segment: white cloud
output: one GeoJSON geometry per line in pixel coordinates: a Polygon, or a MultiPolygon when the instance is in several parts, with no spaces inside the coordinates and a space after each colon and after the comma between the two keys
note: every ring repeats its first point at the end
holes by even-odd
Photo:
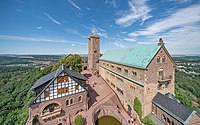
{"type": "Polygon", "coordinates": [[[143,44],[147,45],[152,44],[156,44],[156,42],[137,42],[137,44],[143,44]]]}
{"type": "Polygon", "coordinates": [[[71,46],[75,46],[77,44],[71,44],[71,46]]]}
{"type": "Polygon", "coordinates": [[[43,29],[42,28],[41,26],[39,26],[35,28],[39,29],[43,29]]]}
{"type": "Polygon", "coordinates": [[[86,9],[88,10],[92,10],[91,9],[87,7],[86,9]]]}
{"type": "Polygon", "coordinates": [[[44,13],[44,15],[45,15],[53,22],[59,25],[61,25],[61,23],[56,20],[49,15],[50,14],[44,13]]]}
{"type": "Polygon", "coordinates": [[[108,4],[114,8],[117,8],[117,5],[116,0],[106,0],[105,3],[108,4]]]}
{"type": "Polygon", "coordinates": [[[95,26],[96,25],[91,25],[91,29],[90,29],[93,35],[94,34],[99,35],[104,37],[107,38],[108,38],[108,36],[106,32],[106,30],[100,28],[95,26]]]}
{"type": "Polygon", "coordinates": [[[29,41],[36,42],[47,42],[62,43],[69,43],[74,44],[87,45],[87,43],[84,43],[75,41],[67,40],[59,38],[54,38],[46,37],[36,36],[38,37],[34,36],[21,36],[5,35],[0,35],[0,39],[4,40],[19,41],[24,41],[31,42],[29,41]]]}
{"type": "Polygon", "coordinates": [[[154,35],[154,34],[163,32],[169,29],[182,26],[187,25],[198,22],[200,21],[200,5],[195,5],[187,8],[181,9],[175,12],[170,16],[168,18],[162,19],[162,20],[155,23],[146,28],[147,29],[137,31],[129,34],[129,36],[133,36],[133,37],[141,35],[154,35]]]}
{"type": "Polygon", "coordinates": [[[128,2],[130,9],[127,11],[121,12],[123,13],[121,18],[120,18],[116,20],[116,24],[120,25],[124,27],[128,27],[132,25],[132,24],[138,20],[141,20],[142,22],[142,23],[146,20],[152,17],[152,16],[149,15],[149,12],[151,12],[151,8],[147,5],[147,0],[133,0],[128,2]]]}
{"type": "Polygon", "coordinates": [[[200,51],[200,43],[199,39],[200,29],[200,25],[196,25],[194,26],[186,26],[169,31],[171,32],[164,33],[161,37],[166,41],[167,45],[171,48],[191,48],[191,49],[195,47],[198,47],[200,51]]]}
{"type": "Polygon", "coordinates": [[[117,42],[112,42],[112,44],[119,48],[125,48],[126,46],[121,43],[117,42]]]}
{"type": "Polygon", "coordinates": [[[192,0],[168,0],[174,2],[183,3],[190,2],[192,0]]]}
{"type": "Polygon", "coordinates": [[[72,1],[74,0],[68,0],[69,3],[73,6],[79,10],[81,10],[81,8],[72,1]]]}
{"type": "Polygon", "coordinates": [[[133,38],[124,38],[125,41],[132,42],[134,42],[137,41],[133,38]]]}
{"type": "Polygon", "coordinates": [[[68,33],[72,34],[85,38],[87,38],[87,36],[82,35],[78,30],[70,28],[68,28],[64,30],[68,32],[68,33]]]}

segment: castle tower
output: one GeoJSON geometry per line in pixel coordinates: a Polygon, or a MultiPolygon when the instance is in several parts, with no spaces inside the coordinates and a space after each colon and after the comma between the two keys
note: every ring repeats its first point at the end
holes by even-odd
{"type": "Polygon", "coordinates": [[[99,62],[98,60],[100,57],[100,37],[97,35],[93,35],[95,34],[91,35],[88,37],[88,69],[94,73],[98,71],[98,66],[99,62]]]}

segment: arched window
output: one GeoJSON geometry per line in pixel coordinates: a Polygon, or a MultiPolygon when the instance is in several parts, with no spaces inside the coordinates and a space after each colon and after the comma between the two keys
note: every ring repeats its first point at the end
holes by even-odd
{"type": "Polygon", "coordinates": [[[162,114],[162,120],[165,121],[166,121],[166,118],[164,114],[162,114]]]}
{"type": "Polygon", "coordinates": [[[66,106],[70,105],[69,104],[69,100],[66,100],[66,106]]]}
{"type": "Polygon", "coordinates": [[[167,119],[167,123],[170,125],[170,121],[168,117],[167,119]]]}
{"type": "Polygon", "coordinates": [[[166,57],[164,55],[162,58],[162,62],[165,62],[166,61],[166,57]]]}
{"type": "Polygon", "coordinates": [[[60,106],[56,103],[51,103],[53,104],[50,104],[44,108],[43,113],[44,114],[47,112],[54,112],[55,109],[59,107],[60,106]]]}
{"type": "Polygon", "coordinates": [[[165,69],[161,68],[158,70],[158,74],[159,80],[163,80],[164,78],[164,70],[165,69]]]}
{"type": "Polygon", "coordinates": [[[82,96],[79,96],[78,101],[78,102],[82,102],[82,96]]]}
{"type": "Polygon", "coordinates": [[[70,99],[70,105],[73,104],[73,99],[70,99]]]}
{"type": "Polygon", "coordinates": [[[160,56],[158,56],[157,59],[157,63],[160,63],[160,56]]]}

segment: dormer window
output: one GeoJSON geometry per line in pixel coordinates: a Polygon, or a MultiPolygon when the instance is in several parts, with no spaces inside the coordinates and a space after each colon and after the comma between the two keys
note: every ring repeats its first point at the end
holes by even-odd
{"type": "Polygon", "coordinates": [[[160,63],[160,56],[158,56],[157,59],[157,63],[160,63]]]}
{"type": "Polygon", "coordinates": [[[162,62],[165,62],[166,61],[166,57],[164,55],[162,58],[162,62]]]}

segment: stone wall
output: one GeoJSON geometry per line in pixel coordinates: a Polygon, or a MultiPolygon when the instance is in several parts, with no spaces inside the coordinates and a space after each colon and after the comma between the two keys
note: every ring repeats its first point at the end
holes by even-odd
{"type": "Polygon", "coordinates": [[[143,86],[133,82],[134,81],[130,81],[130,80],[120,76],[119,74],[120,74],[134,80],[134,78],[137,76],[132,76],[132,71],[137,72],[137,74],[138,74],[136,79],[141,83],[144,81],[144,70],[139,69],[131,67],[125,66],[120,65],[108,62],[102,61],[100,61],[100,63],[99,72],[101,76],[115,92],[118,96],[122,104],[126,110],[132,113],[133,113],[133,106],[135,97],[138,97],[141,103],[143,103],[144,95],[144,90],[143,86]],[[124,69],[128,70],[128,74],[124,74],[124,69]],[[121,73],[117,68],[117,67],[121,67],[121,73]],[[120,88],[123,91],[119,91],[120,88]],[[111,67],[114,66],[114,68],[111,67]],[[130,110],[132,111],[129,111],[130,110]]]}
{"type": "Polygon", "coordinates": [[[161,109],[155,105],[153,103],[152,107],[152,111],[155,116],[160,119],[163,123],[173,125],[182,125],[182,123],[181,123],[165,112],[161,109]]]}
{"type": "Polygon", "coordinates": [[[200,115],[196,113],[197,114],[194,114],[192,118],[189,122],[188,125],[199,125],[200,123],[200,115]]]}
{"type": "MultiPolygon", "coordinates": [[[[88,101],[87,96],[87,92],[82,92],[80,93],[75,94],[68,96],[66,96],[51,100],[40,103],[37,103],[30,106],[30,114],[29,118],[32,119],[29,121],[32,121],[33,116],[38,115],[39,117],[39,120],[42,125],[55,125],[59,123],[62,123],[63,125],[67,125],[68,122],[69,124],[69,119],[66,119],[72,116],[74,116],[80,111],[86,111],[88,107],[87,102],[88,101]],[[42,114],[42,110],[43,112],[44,108],[50,104],[52,104],[55,103],[59,105],[62,110],[62,112],[59,116],[53,117],[48,120],[42,120],[40,117],[42,114]],[[70,105],[66,106],[66,100],[71,100],[69,99],[73,99],[73,103],[70,105]],[[78,100],[79,96],[82,96],[82,100],[80,103],[78,100]]],[[[75,119],[71,119],[72,122],[75,119]]]]}
{"type": "Polygon", "coordinates": [[[90,71],[94,71],[98,70],[98,60],[100,57],[100,38],[99,36],[91,35],[90,37],[89,35],[88,42],[88,68],[90,71]]]}
{"type": "Polygon", "coordinates": [[[162,47],[157,54],[153,59],[147,68],[147,69],[145,72],[146,80],[145,78],[144,93],[144,108],[144,116],[150,114],[151,112],[152,102],[151,102],[152,100],[158,92],[162,93],[163,94],[170,93],[174,94],[174,74],[175,76],[174,70],[175,68],[173,63],[169,56],[165,50],[166,49],[162,47]],[[157,89],[158,83],[158,70],[161,68],[165,69],[164,70],[164,77],[171,76],[171,80],[169,83],[167,88],[164,84],[163,84],[160,90],[157,89]],[[158,55],[161,59],[161,63],[157,63],[157,59],[158,55]],[[162,57],[165,57],[165,62],[162,62],[162,57]]]}

